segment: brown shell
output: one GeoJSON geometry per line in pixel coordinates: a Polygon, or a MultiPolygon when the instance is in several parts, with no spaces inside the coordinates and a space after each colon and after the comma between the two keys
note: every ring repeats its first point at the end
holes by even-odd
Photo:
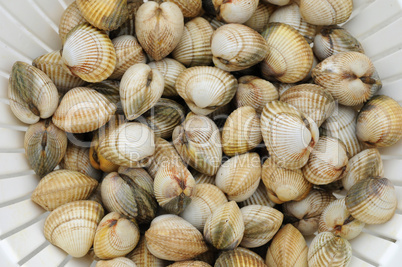
{"type": "Polygon", "coordinates": [[[62,41],[64,44],[65,38],[65,37],[71,29],[80,24],[86,22],[86,21],[78,7],[76,1],[73,1],[65,10],[62,15],[60,20],[59,27],[59,34],[62,41]]]}
{"type": "Polygon", "coordinates": [[[259,255],[252,251],[245,248],[239,247],[232,250],[230,250],[222,252],[216,262],[214,266],[217,267],[241,267],[245,266],[262,267],[266,267],[266,266],[263,260],[259,255]]]}
{"type": "Polygon", "coordinates": [[[138,267],[165,267],[166,265],[165,261],[154,256],[148,249],[146,245],[146,241],[145,236],[141,236],[139,242],[133,251],[130,252],[126,257],[132,260],[137,266],[138,267]]]}

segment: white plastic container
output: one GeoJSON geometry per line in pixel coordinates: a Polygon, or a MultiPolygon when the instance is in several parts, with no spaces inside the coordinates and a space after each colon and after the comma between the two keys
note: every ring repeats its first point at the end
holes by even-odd
{"type": "MultiPolygon", "coordinates": [[[[36,186],[39,179],[29,167],[24,155],[23,140],[27,126],[14,117],[8,105],[7,89],[9,75],[13,63],[18,60],[31,63],[33,59],[45,53],[61,49],[61,44],[58,34],[58,25],[62,12],[73,0],[1,0],[0,5],[0,263],[0,267],[19,266],[33,267],[76,266],[90,266],[92,261],[89,257],[74,259],[45,240],[42,232],[44,221],[48,213],[30,201],[30,195],[36,186]]],[[[345,26],[362,43],[367,55],[372,59],[384,84],[379,94],[389,95],[402,104],[402,0],[354,0],[354,13],[345,26]]],[[[350,267],[361,267],[384,266],[391,267],[402,266],[402,141],[390,148],[380,149],[384,164],[385,176],[395,184],[399,199],[398,208],[392,220],[382,225],[368,225],[362,234],[351,242],[354,254],[350,267]]]]}

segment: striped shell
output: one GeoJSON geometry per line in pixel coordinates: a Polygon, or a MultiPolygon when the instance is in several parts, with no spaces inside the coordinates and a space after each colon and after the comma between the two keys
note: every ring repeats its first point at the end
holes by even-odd
{"type": "Polygon", "coordinates": [[[259,33],[261,33],[269,22],[270,17],[274,11],[274,6],[265,4],[261,1],[260,1],[254,14],[243,24],[251,28],[259,33]]]}
{"type": "Polygon", "coordinates": [[[159,70],[162,75],[164,79],[164,90],[162,96],[164,97],[168,97],[177,96],[178,94],[176,90],[175,85],[177,79],[180,73],[186,69],[184,65],[183,65],[179,62],[173,59],[169,58],[165,58],[160,61],[153,61],[147,64],[153,69],[155,69],[159,70]]]}
{"type": "Polygon", "coordinates": [[[215,176],[211,176],[204,174],[201,173],[193,169],[192,171],[191,171],[197,185],[198,184],[208,184],[215,185],[215,176]]]}
{"type": "Polygon", "coordinates": [[[184,17],[189,18],[196,17],[202,13],[202,0],[166,0],[166,2],[170,2],[174,3],[179,7],[182,12],[184,17]]]}
{"type": "Polygon", "coordinates": [[[73,1],[65,10],[62,15],[60,20],[59,27],[59,35],[63,43],[64,43],[65,39],[65,37],[71,29],[78,25],[86,22],[86,21],[78,7],[76,1],[73,1]]]}
{"type": "Polygon", "coordinates": [[[353,0],[300,0],[300,12],[303,19],[312,24],[317,25],[329,25],[340,24],[346,22],[350,16],[352,12],[353,6],[353,0]]]}
{"type": "Polygon", "coordinates": [[[259,0],[250,0],[228,1],[220,1],[212,0],[219,20],[223,20],[227,23],[244,23],[249,20],[256,10],[259,2],[259,0]]]}
{"type": "Polygon", "coordinates": [[[207,263],[202,261],[184,261],[180,262],[177,262],[170,265],[167,266],[169,267],[210,267],[212,266],[207,263]]]}
{"type": "Polygon", "coordinates": [[[90,88],[94,89],[105,96],[110,102],[114,103],[117,107],[116,113],[119,114],[123,114],[123,110],[120,99],[119,89],[120,85],[120,81],[114,80],[104,80],[104,81],[97,83],[88,84],[87,87],[90,88]]]}
{"type": "Polygon", "coordinates": [[[135,36],[135,16],[139,8],[144,2],[143,0],[128,0],[127,3],[128,18],[127,19],[120,27],[115,30],[109,32],[109,35],[111,39],[124,35],[130,35],[135,36]]]}
{"type": "Polygon", "coordinates": [[[95,267],[137,267],[137,266],[134,262],[127,258],[123,257],[119,257],[109,260],[101,260],[96,263],[95,267]]]}
{"type": "Polygon", "coordinates": [[[154,256],[148,249],[146,245],[146,243],[145,236],[141,236],[139,242],[133,251],[130,252],[126,257],[132,260],[137,266],[138,267],[164,267],[166,266],[165,261],[154,256]]]}
{"type": "Polygon", "coordinates": [[[274,207],[276,204],[269,197],[265,186],[262,180],[254,193],[254,194],[244,201],[238,203],[239,207],[243,207],[251,205],[259,205],[263,206],[274,207]]]}
{"type": "Polygon", "coordinates": [[[252,251],[245,248],[239,247],[232,250],[224,251],[221,253],[214,266],[217,267],[241,267],[245,266],[262,267],[266,267],[262,258],[256,253],[252,251]]]}

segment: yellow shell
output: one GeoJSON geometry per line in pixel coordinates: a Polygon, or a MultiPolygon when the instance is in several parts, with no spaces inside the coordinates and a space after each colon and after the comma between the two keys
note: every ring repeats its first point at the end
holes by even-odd
{"type": "Polygon", "coordinates": [[[160,71],[160,72],[164,78],[164,90],[162,96],[167,97],[177,96],[178,94],[176,90],[175,85],[177,79],[180,73],[186,69],[184,65],[183,65],[179,62],[173,59],[169,58],[165,58],[159,61],[153,61],[147,64],[153,69],[156,69],[160,71]]]}
{"type": "Polygon", "coordinates": [[[315,25],[329,25],[340,24],[346,22],[350,16],[352,12],[353,8],[353,0],[300,0],[300,11],[302,18],[308,22],[315,25]]]}
{"type": "Polygon", "coordinates": [[[165,261],[154,256],[148,249],[146,245],[146,243],[145,236],[141,236],[139,242],[133,251],[130,252],[126,257],[132,260],[137,266],[138,267],[165,267],[166,265],[165,261]]]}
{"type": "Polygon", "coordinates": [[[65,37],[71,29],[78,25],[86,22],[86,21],[78,7],[76,1],[73,1],[65,10],[62,15],[60,20],[59,27],[59,35],[63,43],[64,43],[65,39],[65,37]]]}
{"type": "Polygon", "coordinates": [[[214,266],[217,267],[242,267],[246,266],[261,267],[266,267],[263,260],[259,255],[252,251],[245,248],[239,247],[232,250],[230,250],[222,252],[216,262],[214,266]]]}
{"type": "Polygon", "coordinates": [[[137,267],[137,266],[134,262],[127,258],[122,257],[118,257],[110,260],[101,260],[96,263],[95,267],[137,267]]]}

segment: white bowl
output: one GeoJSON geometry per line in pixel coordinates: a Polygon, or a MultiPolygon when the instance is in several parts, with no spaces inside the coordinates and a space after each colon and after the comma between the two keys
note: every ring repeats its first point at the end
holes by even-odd
{"type": "MultiPolygon", "coordinates": [[[[61,49],[61,44],[58,34],[58,25],[62,12],[73,0],[2,0],[0,4],[0,145],[0,266],[52,267],[57,266],[90,266],[92,261],[89,257],[78,259],[72,258],[46,241],[42,233],[43,224],[48,213],[30,201],[30,195],[38,183],[38,179],[28,165],[24,155],[23,140],[27,126],[14,117],[9,107],[7,93],[8,79],[13,63],[18,60],[31,63],[33,59],[45,53],[61,49]]],[[[345,27],[360,40],[367,54],[373,61],[384,84],[383,89],[378,93],[388,95],[402,104],[402,0],[354,0],[355,10],[345,27]]],[[[382,225],[368,225],[362,234],[351,242],[354,255],[350,266],[402,266],[402,141],[390,148],[380,149],[384,164],[385,176],[394,183],[399,198],[398,209],[392,220],[382,225]]]]}

